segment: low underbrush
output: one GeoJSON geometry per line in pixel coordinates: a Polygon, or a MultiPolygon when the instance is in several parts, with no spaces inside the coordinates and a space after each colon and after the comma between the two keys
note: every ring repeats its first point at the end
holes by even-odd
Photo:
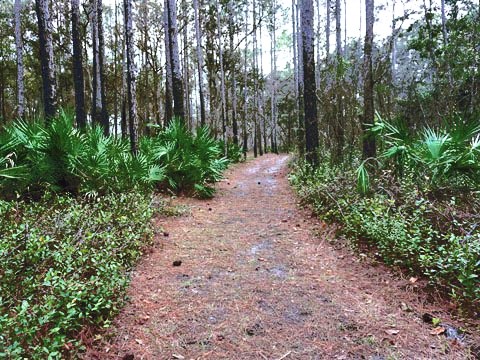
{"type": "Polygon", "coordinates": [[[17,121],[5,126],[0,133],[0,358],[18,358],[49,359],[69,357],[81,350],[81,332],[89,326],[108,326],[125,299],[125,291],[129,281],[129,272],[152,239],[153,231],[151,220],[155,206],[150,204],[155,191],[181,193],[191,196],[210,197],[214,195],[214,183],[220,180],[226,167],[240,158],[240,149],[230,144],[226,158],[222,143],[212,137],[207,127],[202,127],[191,133],[179,120],[173,120],[167,128],[156,130],[156,136],[143,137],[139,140],[138,152],[133,156],[128,140],[104,135],[100,127],[76,130],[73,117],[64,112],[47,124],[41,121],[17,121]]]}
{"type": "Polygon", "coordinates": [[[46,195],[40,201],[33,203],[0,201],[0,231],[2,237],[0,251],[0,358],[32,358],[37,359],[60,358],[81,348],[78,333],[86,326],[108,326],[110,320],[122,304],[128,282],[128,273],[152,238],[153,230],[151,223],[152,209],[149,196],[135,192],[123,194],[113,194],[95,198],[75,198],[63,196],[46,195]]]}
{"type": "Polygon", "coordinates": [[[73,117],[64,112],[47,125],[39,121],[26,121],[20,120],[7,125],[0,133],[0,197],[14,200],[18,195],[24,198],[37,199],[46,191],[61,193],[99,195],[128,191],[134,187],[145,191],[156,190],[166,190],[204,197],[212,197],[214,192],[213,184],[220,179],[228,164],[237,160],[239,151],[235,152],[231,149],[230,158],[225,157],[221,144],[212,137],[207,127],[198,128],[193,134],[179,121],[174,119],[165,129],[160,129],[156,136],[140,137],[137,155],[131,155],[129,140],[105,135],[100,127],[88,128],[82,132],[74,127],[73,117]]]}
{"type": "Polygon", "coordinates": [[[450,126],[438,129],[429,128],[412,133],[409,129],[378,119],[371,131],[376,136],[380,154],[377,158],[334,166],[328,158],[315,170],[301,162],[296,163],[289,179],[305,203],[311,204],[318,215],[325,220],[342,224],[341,232],[347,236],[355,246],[367,245],[375,255],[387,264],[398,267],[415,275],[422,274],[434,284],[448,291],[453,298],[478,311],[480,303],[480,128],[477,123],[465,123],[458,119],[450,126]]]}
{"type": "Polygon", "coordinates": [[[367,196],[357,193],[355,181],[356,175],[354,168],[347,171],[332,168],[326,163],[315,171],[302,164],[295,165],[290,177],[291,182],[306,205],[310,204],[318,215],[327,222],[337,222],[343,225],[340,231],[348,237],[354,246],[368,245],[373,253],[388,265],[397,266],[415,275],[423,274],[433,283],[449,291],[452,296],[458,300],[478,307],[480,303],[480,232],[478,228],[480,203],[479,193],[453,194],[444,198],[432,197],[432,194],[425,194],[416,189],[411,181],[394,184],[388,171],[383,172],[381,177],[376,179],[376,191],[367,196]]]}

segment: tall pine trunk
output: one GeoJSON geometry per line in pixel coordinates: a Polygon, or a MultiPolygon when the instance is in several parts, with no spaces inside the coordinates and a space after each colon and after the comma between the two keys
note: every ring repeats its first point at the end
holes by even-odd
{"type": "Polygon", "coordinates": [[[203,52],[201,47],[202,41],[202,34],[200,26],[199,12],[198,3],[199,0],[193,0],[194,10],[195,25],[196,43],[197,63],[198,81],[199,87],[200,109],[200,123],[203,127],[206,123],[205,91],[204,88],[203,69],[204,63],[203,56],[203,52]]]}
{"type": "Polygon", "coordinates": [[[313,0],[302,0],[302,19],[301,24],[302,32],[303,68],[305,125],[306,143],[306,158],[307,162],[314,166],[318,166],[318,155],[319,139],[316,97],[315,70],[314,34],[313,25],[313,0]]]}
{"type": "Polygon", "coordinates": [[[35,0],[35,4],[38,23],[38,32],[40,47],[40,56],[42,79],[44,113],[47,123],[56,115],[57,107],[57,98],[56,77],[52,37],[52,27],[48,0],[35,0]]]}
{"type": "Polygon", "coordinates": [[[165,114],[164,125],[167,126],[171,121],[173,117],[173,100],[172,96],[173,91],[172,80],[172,70],[170,50],[170,42],[169,38],[170,30],[169,32],[168,9],[168,0],[164,0],[164,21],[165,55],[166,60],[165,65],[165,69],[166,74],[165,79],[165,114]]]}
{"type": "Polygon", "coordinates": [[[306,137],[306,133],[304,117],[304,75],[303,52],[303,47],[302,30],[300,22],[300,11],[301,6],[297,2],[296,7],[296,23],[297,27],[296,32],[297,37],[298,71],[298,86],[297,90],[298,98],[298,123],[300,144],[299,145],[300,150],[299,154],[303,156],[305,152],[306,144],[305,145],[306,137]]]}
{"type": "Polygon", "coordinates": [[[364,76],[364,103],[363,128],[364,133],[363,140],[363,157],[367,158],[376,157],[376,147],[375,138],[367,133],[366,124],[374,124],[374,92],[373,70],[372,61],[373,39],[374,11],[374,0],[365,0],[366,18],[366,28],[364,48],[364,70],[363,68],[364,76]]]}
{"type": "Polygon", "coordinates": [[[178,30],[177,23],[176,4],[175,0],[166,0],[168,19],[168,36],[172,78],[172,91],[174,106],[174,115],[183,122],[185,119],[184,100],[182,74],[180,68],[179,52],[178,43],[178,30]]]}
{"type": "MultiPolygon", "coordinates": [[[[248,140],[247,125],[246,121],[248,110],[248,80],[247,65],[248,43],[248,23],[246,20],[245,23],[244,30],[245,34],[245,38],[244,59],[244,87],[243,92],[244,102],[243,117],[242,121],[243,143],[243,154],[245,160],[247,156],[248,146],[248,140]]],[[[248,19],[248,1],[245,5],[245,19],[248,19]]]]}
{"type": "Polygon", "coordinates": [[[227,114],[226,105],[226,94],[225,75],[223,57],[223,49],[222,40],[221,23],[220,4],[219,0],[216,0],[217,20],[217,29],[218,51],[220,67],[221,93],[221,102],[222,110],[221,108],[222,126],[222,134],[223,138],[225,155],[227,155],[227,129],[226,118],[227,114]]]}
{"type": "Polygon", "coordinates": [[[134,60],[134,44],[132,10],[132,0],[124,0],[125,32],[126,54],[127,76],[126,82],[127,82],[128,115],[129,119],[128,119],[131,150],[133,154],[137,155],[138,149],[138,117],[137,112],[136,89],[136,74],[134,60]]]}
{"type": "Polygon", "coordinates": [[[24,74],[23,51],[23,44],[21,24],[21,15],[22,5],[21,0],[15,0],[14,9],[15,36],[15,40],[17,63],[17,118],[23,118],[25,109],[24,81],[24,74]]]}
{"type": "Polygon", "coordinates": [[[103,9],[102,0],[97,0],[97,7],[98,45],[98,54],[99,56],[98,61],[100,81],[100,95],[101,101],[100,122],[104,131],[104,134],[107,135],[110,133],[110,127],[107,109],[106,98],[106,82],[104,60],[105,62],[105,42],[104,38],[103,17],[103,9]]]}
{"type": "Polygon", "coordinates": [[[238,135],[237,112],[237,93],[236,69],[234,57],[234,17],[233,0],[229,0],[228,6],[229,8],[229,30],[230,62],[231,82],[232,104],[232,120],[233,142],[236,145],[238,145],[238,135]]]}
{"type": "Polygon", "coordinates": [[[101,123],[102,104],[101,91],[100,59],[99,41],[98,26],[98,0],[93,0],[91,4],[92,6],[91,13],[92,41],[93,70],[93,77],[92,106],[91,113],[92,119],[92,123],[96,125],[100,125],[101,123]]]}
{"type": "Polygon", "coordinates": [[[82,43],[80,37],[80,17],[79,0],[71,0],[71,11],[72,33],[72,37],[73,55],[72,59],[73,63],[73,77],[75,96],[75,103],[76,123],[78,128],[83,129],[87,125],[85,106],[85,92],[83,68],[82,43]]]}

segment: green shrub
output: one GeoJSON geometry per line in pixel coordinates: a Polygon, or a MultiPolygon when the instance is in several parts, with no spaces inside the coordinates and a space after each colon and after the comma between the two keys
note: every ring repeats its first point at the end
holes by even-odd
{"type": "Polygon", "coordinates": [[[480,302],[480,231],[477,227],[475,217],[467,218],[466,212],[477,213],[480,201],[476,192],[468,192],[463,201],[445,195],[423,193],[416,183],[411,173],[403,176],[403,181],[398,182],[393,179],[391,171],[376,171],[375,186],[371,191],[369,196],[363,196],[356,190],[354,164],[347,166],[347,171],[331,168],[327,161],[314,171],[306,164],[296,164],[289,179],[305,203],[311,204],[316,212],[326,221],[340,222],[343,226],[341,231],[349,237],[354,245],[361,243],[371,245],[373,250],[385,263],[397,266],[416,274],[422,273],[435,283],[444,287],[461,300],[476,304],[480,302]]]}
{"type": "Polygon", "coordinates": [[[414,133],[401,122],[394,124],[382,119],[377,115],[376,123],[371,127],[370,132],[375,135],[380,145],[384,150],[377,159],[368,159],[362,163],[358,169],[357,185],[360,191],[365,193],[370,186],[368,174],[365,168],[365,163],[373,160],[382,167],[394,170],[393,175],[400,180],[406,175],[413,173],[418,177],[416,184],[426,190],[434,190],[444,188],[457,188],[478,189],[480,182],[480,126],[478,121],[466,121],[457,117],[444,127],[435,129],[428,127],[414,133]]]}
{"type": "Polygon", "coordinates": [[[92,199],[88,201],[78,200],[68,197],[46,197],[37,203],[13,202],[0,202],[0,231],[2,237],[0,251],[0,358],[60,358],[63,353],[74,351],[80,345],[76,336],[83,326],[90,324],[108,327],[109,320],[123,302],[125,290],[128,283],[128,271],[139,257],[143,249],[150,241],[152,234],[150,197],[135,192],[92,199]]]}
{"type": "Polygon", "coordinates": [[[88,128],[82,133],[73,126],[73,117],[63,112],[46,126],[37,121],[29,122],[20,120],[8,125],[0,135],[0,191],[6,198],[12,198],[18,194],[36,199],[40,197],[44,191],[67,192],[75,194],[89,194],[93,196],[115,192],[127,191],[134,188],[145,191],[155,188],[166,188],[176,191],[183,191],[205,197],[211,197],[214,191],[212,184],[220,179],[230,161],[223,157],[222,149],[211,135],[207,127],[200,128],[192,135],[180,121],[175,120],[155,137],[144,137],[140,139],[139,152],[136,156],[131,155],[129,141],[111,136],[105,136],[100,127],[88,128]]]}
{"type": "MultiPolygon", "coordinates": [[[[227,143],[227,154],[226,156],[229,161],[233,163],[238,163],[242,161],[243,157],[243,150],[241,146],[230,141],[228,142],[227,143]]],[[[220,148],[222,154],[225,154],[225,142],[221,140],[218,140],[218,145],[220,148]]]]}
{"type": "Polygon", "coordinates": [[[160,166],[166,178],[166,185],[172,189],[194,193],[201,197],[212,197],[214,190],[212,184],[222,178],[223,171],[227,168],[229,161],[224,157],[218,144],[211,135],[208,127],[199,127],[194,135],[176,118],[170,125],[155,138],[145,139],[140,143],[140,152],[156,164],[160,166]]]}

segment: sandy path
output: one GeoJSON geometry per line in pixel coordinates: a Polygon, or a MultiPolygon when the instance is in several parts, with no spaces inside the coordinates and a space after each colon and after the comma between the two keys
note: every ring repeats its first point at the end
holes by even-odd
{"type": "Polygon", "coordinates": [[[170,236],[159,236],[152,251],[139,265],[133,275],[129,293],[130,301],[117,317],[111,330],[84,357],[92,359],[397,359],[468,359],[468,347],[441,336],[431,335],[432,326],[423,322],[420,315],[429,311],[445,321],[458,326],[446,313],[427,301],[418,284],[394,276],[383,267],[367,264],[344,249],[335,249],[329,242],[335,230],[311,218],[308,212],[298,208],[295,197],[286,179],[288,157],[267,155],[259,159],[235,166],[219,186],[217,197],[208,201],[185,199],[179,201],[191,209],[187,215],[157,220],[170,236]],[[181,266],[171,266],[174,260],[182,260],[181,266]]]}

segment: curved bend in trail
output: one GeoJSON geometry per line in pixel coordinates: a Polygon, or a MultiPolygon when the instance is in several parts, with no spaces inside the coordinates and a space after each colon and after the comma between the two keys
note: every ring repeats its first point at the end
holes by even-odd
{"type": "MultiPolygon", "coordinates": [[[[334,229],[324,225],[296,205],[297,200],[286,180],[288,156],[267,155],[255,160],[235,166],[218,186],[218,193],[213,200],[205,201],[186,199],[179,200],[191,210],[180,217],[159,219],[158,223],[170,236],[159,235],[151,253],[146,255],[133,274],[129,292],[130,300],[114,322],[103,342],[87,352],[85,357],[91,359],[360,359],[466,359],[466,347],[431,333],[433,327],[422,322],[422,313],[436,310],[425,302],[425,296],[407,279],[395,278],[381,266],[375,267],[360,261],[347,250],[336,249],[328,242],[334,235],[334,229]],[[171,266],[174,260],[181,260],[181,266],[171,266]]],[[[449,319],[446,313],[436,313],[444,321],[449,319]]]]}

